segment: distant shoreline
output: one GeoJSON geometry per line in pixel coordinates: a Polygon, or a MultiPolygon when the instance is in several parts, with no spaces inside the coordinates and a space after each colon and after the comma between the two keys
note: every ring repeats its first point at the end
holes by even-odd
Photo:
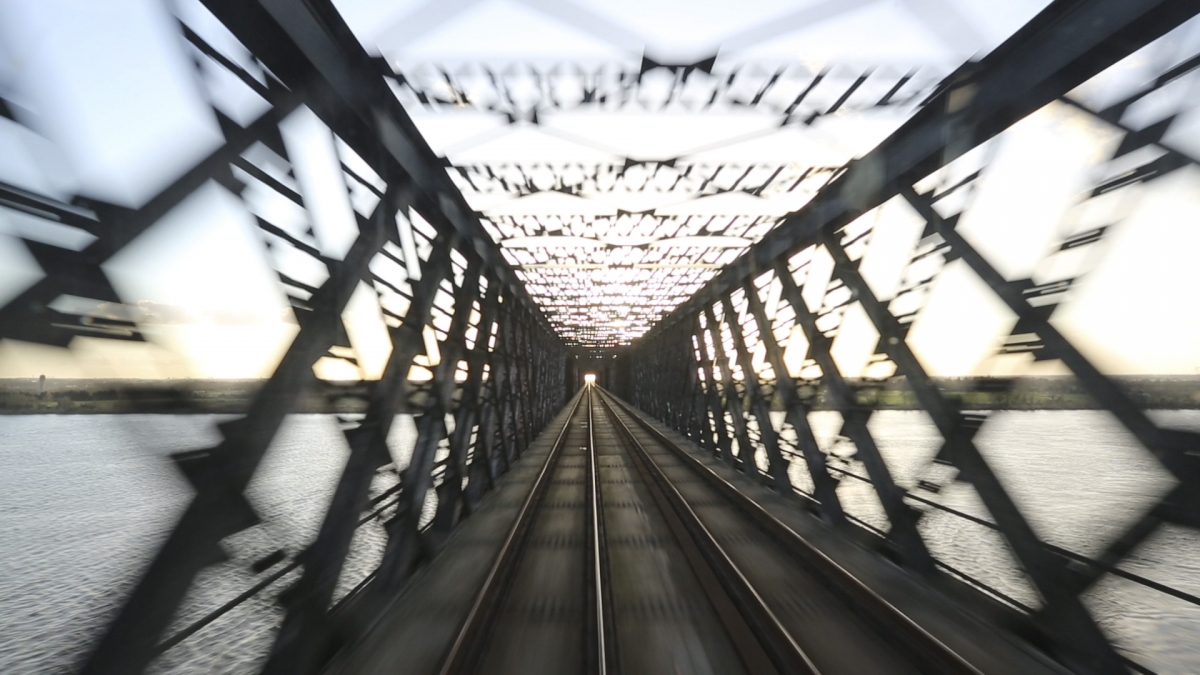
{"type": "MultiPolygon", "coordinates": [[[[963,410],[1093,410],[1106,409],[1085,388],[1080,381],[1071,376],[1040,376],[1016,378],[933,378],[942,395],[963,410]]],[[[1112,378],[1141,409],[1200,409],[1200,376],[1116,376],[1112,378]]],[[[921,405],[903,377],[877,382],[855,382],[858,403],[865,408],[899,410],[920,410],[921,405]]],[[[834,408],[829,389],[800,386],[802,397],[811,408],[819,410],[834,408]]],[[[777,395],[771,408],[782,411],[782,402],[777,395]]]]}
{"type": "MultiPolygon", "coordinates": [[[[63,414],[237,414],[245,412],[266,380],[134,380],[112,379],[46,379],[45,392],[40,395],[38,379],[0,379],[0,415],[63,414]]],[[[294,412],[307,413],[355,413],[364,411],[371,383],[340,384],[320,381],[302,395],[294,412]]]]}
{"type": "MultiPolygon", "coordinates": [[[[136,380],[114,379],[47,379],[44,393],[40,397],[38,379],[0,379],[0,415],[57,414],[244,414],[266,380],[136,380]]],[[[934,380],[944,395],[965,410],[1089,410],[1102,408],[1072,376],[1043,376],[1010,380],[999,378],[943,378],[934,380]]],[[[1119,376],[1113,378],[1142,409],[1200,409],[1200,376],[1119,376]]],[[[337,383],[320,381],[302,395],[293,413],[363,413],[372,383],[337,383]]],[[[902,377],[884,381],[854,382],[860,406],[878,409],[909,410],[921,409],[902,377]]],[[[834,408],[827,388],[803,385],[799,388],[806,403],[815,411],[834,408]]],[[[771,409],[783,410],[782,400],[776,394],[771,409]]],[[[415,397],[422,397],[420,384],[414,383],[415,397]]]]}

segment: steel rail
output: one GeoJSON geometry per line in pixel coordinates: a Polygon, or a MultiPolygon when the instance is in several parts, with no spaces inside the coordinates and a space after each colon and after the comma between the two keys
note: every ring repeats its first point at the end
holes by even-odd
{"type": "Polygon", "coordinates": [[[980,671],[946,644],[930,633],[836,562],[737,488],[633,411],[629,405],[609,393],[601,398],[608,404],[618,406],[659,443],[713,486],[784,547],[793,557],[827,581],[829,586],[843,595],[860,614],[883,628],[881,633],[892,638],[889,642],[924,666],[924,672],[964,675],[982,675],[980,671]]]}
{"type": "Polygon", "coordinates": [[[556,465],[572,423],[586,394],[582,391],[575,399],[570,412],[500,549],[439,671],[440,675],[458,675],[472,672],[478,662],[491,624],[532,527],[533,517],[547,489],[549,475],[556,465]]]}
{"type": "Polygon", "coordinates": [[[589,499],[592,554],[592,599],[594,606],[595,631],[591,633],[595,641],[588,646],[594,652],[593,671],[599,675],[607,675],[610,644],[607,633],[610,607],[607,598],[608,587],[606,535],[603,522],[603,505],[598,474],[598,465],[595,440],[593,408],[595,385],[588,383],[585,387],[587,402],[589,499]]]}
{"type": "Polygon", "coordinates": [[[599,397],[619,434],[625,441],[635,468],[642,478],[673,533],[748,671],[756,674],[779,673],[783,675],[819,675],[819,671],[778,619],[761,596],[729,556],[615,411],[606,395],[599,397]]]}

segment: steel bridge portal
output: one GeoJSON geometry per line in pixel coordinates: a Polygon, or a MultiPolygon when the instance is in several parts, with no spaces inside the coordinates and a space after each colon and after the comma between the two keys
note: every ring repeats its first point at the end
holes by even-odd
{"type": "Polygon", "coordinates": [[[1196,0],[144,0],[0,0],[0,477],[0,671],[7,673],[802,674],[1200,673],[1200,640],[1200,22],[1196,0]]]}

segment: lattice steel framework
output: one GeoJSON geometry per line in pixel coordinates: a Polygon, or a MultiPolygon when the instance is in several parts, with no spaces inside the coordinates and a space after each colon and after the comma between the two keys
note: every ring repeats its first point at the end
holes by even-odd
{"type": "MultiPolygon", "coordinates": [[[[584,63],[558,60],[500,63],[467,60],[427,62],[388,58],[388,45],[381,45],[380,68],[394,81],[393,89],[407,108],[431,120],[471,111],[503,119],[508,129],[530,130],[573,145],[581,158],[539,162],[512,156],[499,161],[473,159],[470,142],[447,153],[451,176],[468,200],[483,213],[482,221],[563,339],[572,346],[603,348],[627,344],[694,293],[718,271],[824,186],[851,156],[821,137],[824,121],[879,120],[894,127],[916,111],[947,71],[937,66],[902,68],[743,61],[710,57],[690,63],[663,63],[646,56],[631,62],[584,63]],[[784,130],[799,136],[816,130],[804,151],[784,161],[738,161],[707,158],[701,146],[722,147],[730,139],[695,138],[690,151],[674,157],[618,154],[590,136],[588,127],[565,131],[555,125],[559,118],[571,114],[688,116],[733,115],[761,122],[753,137],[784,130]],[[642,204],[636,208],[621,207],[621,202],[642,204]]],[[[543,6],[539,9],[560,18],[579,10],[543,6]]]]}
{"type": "MultiPolygon", "coordinates": [[[[179,27],[196,65],[265,102],[265,113],[243,120],[215,106],[224,143],[137,209],[80,197],[67,202],[22,187],[0,184],[0,205],[96,239],[83,247],[57,246],[32,236],[24,242],[46,276],[0,308],[0,337],[63,347],[79,336],[142,341],[135,312],[124,306],[101,266],[184,201],[214,184],[239,198],[255,219],[300,331],[245,415],[220,425],[220,444],[173,457],[196,494],[85,663],[84,673],[136,672],[250,595],[245,595],[172,635],[164,633],[202,571],[227,560],[221,541],[259,523],[245,492],[280,427],[314,380],[313,365],[324,358],[353,362],[342,316],[357,289],[368,288],[386,321],[392,349],[382,378],[370,387],[363,418],[343,420],[349,456],[315,540],[291,559],[281,550],[254,563],[262,578],[248,594],[292,578],[265,671],[294,674],[317,669],[333,645],[370,621],[423,557],[433,552],[567,399],[564,343],[611,346],[643,331],[675,306],[624,358],[628,397],[719,457],[788,494],[800,482],[834,527],[857,519],[838,501],[838,479],[853,474],[819,448],[809,417],[817,387],[827,389],[860,462],[887,518],[886,537],[905,566],[927,576],[949,567],[932,555],[918,528],[923,508],[938,504],[897,486],[869,428],[871,391],[852,373],[842,373],[831,349],[848,310],[861,309],[879,338],[870,373],[902,375],[944,440],[937,458],[977,491],[1001,533],[1045,602],[1033,618],[1055,653],[1082,672],[1123,672],[1126,665],[1094,622],[1079,597],[1119,563],[1163,523],[1200,526],[1200,442],[1195,435],[1160,427],[1049,322],[1056,303],[1076,281],[1071,275],[1045,283],[1007,279],[956,228],[975,181],[986,174],[986,156],[968,152],[1052,101],[1090,113],[1122,135],[1106,175],[1089,195],[1096,200],[1198,163],[1168,137],[1182,113],[1135,125],[1125,113],[1194,74],[1200,55],[1170,66],[1148,87],[1101,107],[1069,94],[1075,87],[1195,15],[1196,2],[1103,0],[1055,3],[993,53],[942,80],[919,72],[830,72],[750,67],[724,72],[714,61],[671,65],[644,59],[640,68],[422,66],[396,71],[367,54],[328,0],[203,1],[222,26],[183,22],[179,27]],[[1003,351],[1061,361],[1179,483],[1095,559],[1042,542],[972,440],[987,414],[963,412],[940,391],[908,344],[908,332],[937,273],[953,260],[966,265],[1017,318],[1003,351]],[[837,113],[895,109],[913,117],[875,150],[845,166],[814,162],[719,163],[665,157],[590,164],[443,163],[422,139],[401,104],[437,110],[466,106],[537,125],[538,113],[589,107],[697,113],[743,108],[763,111],[790,125],[811,125],[837,113]],[[780,222],[772,212],[685,213],[666,210],[560,215],[474,213],[469,197],[594,196],[612,192],[678,195],[686,202],[740,195],[815,198],[780,222]],[[874,232],[866,215],[885,204],[903,204],[925,222],[901,288],[883,298],[858,269],[874,232]],[[334,171],[354,232],[340,239],[319,225],[318,195],[306,193],[282,125],[298,120],[318,130],[338,160],[334,171]],[[335,603],[356,529],[385,519],[386,542],[379,566],[335,603]],[[397,412],[416,411],[417,439],[405,466],[395,464],[386,441],[397,412]],[[770,421],[776,402],[787,412],[781,428],[770,421]],[[807,345],[798,359],[787,351],[797,336],[807,345]]],[[[1107,224],[1089,221],[1064,234],[1058,252],[1083,250],[1104,238],[1107,224]]],[[[10,104],[0,99],[0,116],[14,119],[10,104]]]]}
{"type": "Polygon", "coordinates": [[[292,305],[299,332],[243,417],[219,424],[222,441],[213,448],[173,456],[195,495],[82,668],[87,673],[140,672],[153,660],[256,592],[286,576],[292,583],[282,597],[287,611],[264,670],[292,674],[319,668],[340,630],[369,621],[413,570],[474,507],[566,400],[563,347],[384,83],[329,2],[205,3],[224,26],[201,22],[179,26],[198,68],[219,68],[246,95],[258,95],[268,110],[244,126],[214,108],[225,143],[142,206],[133,210],[81,197],[68,204],[12,185],[0,185],[0,204],[95,236],[82,251],[26,240],[46,276],[0,309],[0,337],[65,347],[78,335],[142,341],[138,325],[99,267],[179,204],[215,182],[255,214],[265,248],[292,305]],[[202,570],[227,560],[221,541],[261,522],[244,493],[281,426],[315,382],[313,366],[322,358],[355,362],[342,316],[357,288],[370,293],[387,325],[391,351],[381,379],[369,383],[365,416],[342,422],[350,453],[315,540],[291,558],[281,549],[254,564],[255,572],[274,570],[244,595],[172,636],[164,634],[202,570]],[[336,155],[325,195],[305,191],[296,182],[303,169],[280,128],[300,118],[336,155]],[[333,608],[356,529],[383,519],[386,541],[381,563],[333,608]],[[356,232],[340,243],[323,225],[314,203],[340,192],[356,232]],[[416,413],[417,438],[407,465],[394,461],[387,440],[395,417],[402,412],[416,413]]]}
{"type": "MultiPolygon", "coordinates": [[[[1005,277],[956,227],[970,209],[973,185],[988,176],[988,153],[971,151],[1045,105],[1085,111],[1119,136],[1084,201],[1097,202],[1197,163],[1171,125],[1191,115],[1195,101],[1173,95],[1200,65],[1200,55],[1174,59],[1148,75],[1149,82],[1094,110],[1080,85],[1195,15],[1196,3],[1056,3],[989,56],[948,79],[921,112],[873,152],[860,159],[633,346],[626,367],[644,376],[629,379],[629,399],[725,461],[789,495],[796,489],[818,505],[822,519],[839,528],[853,518],[885,539],[905,566],[927,577],[956,570],[932,556],[917,522],[937,501],[897,486],[868,426],[881,379],[901,375],[942,438],[934,463],[955,471],[919,485],[932,492],[956,477],[974,488],[990,518],[961,515],[1000,533],[1041,599],[1041,608],[1026,608],[1047,644],[1066,663],[1083,672],[1118,673],[1143,667],[1117,654],[1080,599],[1104,574],[1115,574],[1196,604],[1200,599],[1116,567],[1163,523],[1200,528],[1200,435],[1156,426],[1123,388],[1085,356],[1049,319],[1079,275],[1069,270],[1043,282],[1005,277]],[[939,387],[909,343],[909,330],[921,313],[933,281],[954,260],[965,266],[1012,314],[1011,332],[999,352],[1061,362],[1177,482],[1175,487],[1092,559],[1042,541],[973,440],[990,413],[965,411],[939,387]],[[882,208],[898,209],[924,222],[895,290],[881,291],[860,269],[874,233],[872,215],[882,208]],[[863,313],[878,341],[862,371],[843,372],[831,349],[851,312],[863,313]],[[819,447],[809,420],[820,388],[843,419],[840,434],[855,446],[852,461],[833,457],[819,447]],[[839,499],[838,482],[848,477],[870,484],[886,517],[882,529],[851,516],[839,499]],[[1167,101],[1151,124],[1127,113],[1167,101]],[[787,412],[781,428],[769,419],[772,402],[787,412]],[[798,477],[793,461],[808,469],[798,477]]],[[[1060,260],[1096,244],[1122,212],[1107,201],[1064,227],[1050,254],[1060,260]]]]}

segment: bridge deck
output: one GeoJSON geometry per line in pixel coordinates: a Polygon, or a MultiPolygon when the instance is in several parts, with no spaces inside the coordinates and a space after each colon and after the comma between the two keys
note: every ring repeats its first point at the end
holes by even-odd
{"type": "Polygon", "coordinates": [[[364,639],[337,657],[329,673],[398,673],[478,672],[499,673],[731,673],[748,672],[871,673],[975,672],[992,673],[1052,673],[1057,668],[1000,630],[936,597],[919,581],[837,535],[793,503],[706,456],[686,441],[641,417],[604,392],[592,387],[579,394],[530,448],[476,512],[464,522],[364,639]],[[804,555],[800,539],[813,545],[865,585],[855,592],[804,555]],[[750,500],[739,505],[729,486],[750,500]],[[764,517],[789,531],[771,530],[764,517]]]}

